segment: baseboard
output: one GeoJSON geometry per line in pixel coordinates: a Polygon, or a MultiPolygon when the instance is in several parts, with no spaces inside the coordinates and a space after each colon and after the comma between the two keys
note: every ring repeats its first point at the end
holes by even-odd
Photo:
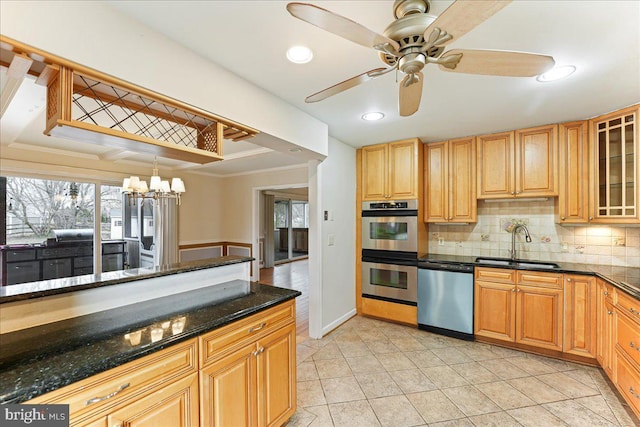
{"type": "Polygon", "coordinates": [[[356,309],[354,308],[328,325],[322,328],[322,335],[325,336],[332,331],[353,317],[357,315],[356,309]]]}

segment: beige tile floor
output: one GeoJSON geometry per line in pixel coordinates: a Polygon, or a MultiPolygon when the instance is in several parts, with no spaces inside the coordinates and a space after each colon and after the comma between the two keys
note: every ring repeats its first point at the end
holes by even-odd
{"type": "Polygon", "coordinates": [[[356,316],[321,340],[306,339],[297,344],[298,410],[286,425],[315,427],[330,426],[536,426],[636,426],[637,420],[630,417],[599,369],[480,343],[457,340],[408,327],[356,316]]]}

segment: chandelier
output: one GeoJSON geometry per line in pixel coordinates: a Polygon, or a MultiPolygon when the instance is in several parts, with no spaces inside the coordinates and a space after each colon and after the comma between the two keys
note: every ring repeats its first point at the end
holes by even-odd
{"type": "Polygon", "coordinates": [[[157,164],[157,159],[154,159],[152,175],[148,186],[146,181],[141,179],[137,176],[131,176],[123,180],[122,189],[122,193],[132,198],[149,199],[176,199],[179,206],[181,203],[181,194],[186,192],[184,183],[181,178],[173,177],[170,185],[168,180],[164,180],[159,176],[157,164]]]}

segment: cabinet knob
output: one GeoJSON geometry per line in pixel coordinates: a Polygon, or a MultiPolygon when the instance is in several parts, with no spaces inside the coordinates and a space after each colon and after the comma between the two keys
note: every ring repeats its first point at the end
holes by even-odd
{"type": "Polygon", "coordinates": [[[517,195],[521,194],[521,191],[517,191],[516,194],[517,195]]]}
{"type": "Polygon", "coordinates": [[[610,315],[614,314],[613,313],[611,310],[607,310],[607,314],[610,315]]]}
{"type": "Polygon", "coordinates": [[[521,289],[517,289],[517,292],[520,293],[521,291],[521,289]]]}
{"type": "Polygon", "coordinates": [[[589,220],[593,220],[593,217],[591,216],[590,215],[589,220]]]}
{"type": "Polygon", "coordinates": [[[515,288],[511,288],[513,289],[510,291],[515,292],[516,291],[515,288]]]}
{"type": "Polygon", "coordinates": [[[567,281],[570,282],[571,282],[571,278],[567,278],[567,281]]]}
{"type": "Polygon", "coordinates": [[[515,195],[515,192],[511,192],[511,195],[515,195]]]}
{"type": "Polygon", "coordinates": [[[603,292],[604,296],[608,296],[609,295],[608,291],[605,291],[603,292]]]}
{"type": "Polygon", "coordinates": [[[567,218],[563,216],[562,218],[561,216],[561,220],[563,220],[563,221],[567,218]]]}
{"type": "Polygon", "coordinates": [[[630,386],[629,389],[629,391],[632,395],[638,399],[640,399],[640,395],[636,392],[634,391],[633,386],[630,386]]]}

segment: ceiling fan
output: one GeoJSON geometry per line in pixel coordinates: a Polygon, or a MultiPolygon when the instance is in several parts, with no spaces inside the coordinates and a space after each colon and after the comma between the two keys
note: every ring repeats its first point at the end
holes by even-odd
{"type": "Polygon", "coordinates": [[[400,83],[399,94],[399,111],[401,116],[410,116],[418,110],[421,101],[424,77],[421,71],[427,63],[438,64],[441,70],[464,73],[502,76],[529,77],[541,74],[553,67],[555,62],[551,56],[510,51],[455,49],[444,52],[446,45],[458,39],[508,5],[512,0],[456,0],[438,17],[428,14],[431,0],[396,0],[393,5],[395,19],[381,35],[352,20],[312,4],[294,2],[287,5],[289,13],[299,19],[358,44],[375,49],[387,67],[373,69],[332,86],[307,97],[305,101],[309,103],[320,101],[375,78],[396,70],[406,74],[400,83]]]}

